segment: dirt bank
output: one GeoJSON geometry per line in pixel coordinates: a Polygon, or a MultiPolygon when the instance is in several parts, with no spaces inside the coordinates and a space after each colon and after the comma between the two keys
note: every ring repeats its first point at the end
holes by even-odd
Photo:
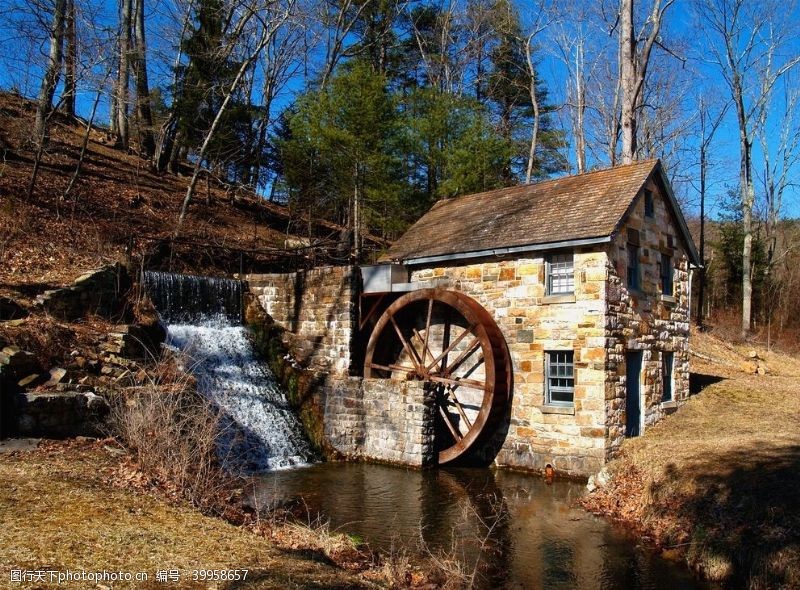
{"type": "Polygon", "coordinates": [[[800,573],[800,361],[795,357],[755,350],[768,374],[746,374],[752,347],[734,346],[705,334],[693,335],[692,348],[702,356],[692,358],[694,390],[704,386],[680,411],[647,430],[643,437],[626,441],[621,456],[607,467],[612,481],[588,496],[583,503],[591,510],[618,519],[640,531],[667,552],[683,558],[710,579],[728,582],[740,588],[800,588],[800,573]]]}

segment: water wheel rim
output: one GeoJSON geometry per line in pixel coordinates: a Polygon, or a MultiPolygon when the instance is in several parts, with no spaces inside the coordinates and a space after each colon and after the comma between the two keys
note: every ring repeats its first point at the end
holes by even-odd
{"type": "MultiPolygon", "coordinates": [[[[460,292],[437,288],[410,291],[392,303],[379,318],[371,334],[366,350],[364,370],[364,378],[372,378],[375,369],[392,371],[397,369],[373,362],[378,344],[387,329],[395,332],[415,366],[402,369],[410,369],[423,381],[441,384],[442,378],[427,374],[426,366],[421,367],[413,352],[408,350],[408,343],[403,340],[395,318],[401,310],[416,303],[428,301],[428,316],[426,322],[426,340],[429,334],[431,309],[436,302],[446,305],[458,312],[470,326],[462,334],[473,333],[480,346],[484,369],[484,385],[480,409],[465,432],[458,438],[452,430],[453,424],[447,424],[448,417],[441,418],[451,430],[454,444],[438,452],[438,464],[444,464],[454,461],[469,451],[484,437],[490,433],[501,408],[505,407],[511,388],[511,362],[505,340],[493,317],[475,300],[460,292]]],[[[422,351],[423,357],[427,351],[427,339],[422,351]]],[[[453,395],[457,406],[459,400],[453,395]]]]}

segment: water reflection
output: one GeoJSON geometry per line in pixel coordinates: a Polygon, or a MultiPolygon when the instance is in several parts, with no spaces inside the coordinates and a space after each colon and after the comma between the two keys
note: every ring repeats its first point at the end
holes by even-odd
{"type": "Polygon", "coordinates": [[[548,485],[539,478],[513,472],[482,469],[441,469],[422,472],[367,464],[322,464],[296,470],[263,475],[257,494],[260,507],[302,500],[311,514],[329,519],[333,528],[362,536],[374,548],[388,550],[399,545],[451,555],[478,572],[479,586],[487,588],[563,589],[653,589],[708,588],[683,568],[659,558],[636,544],[634,539],[573,505],[582,490],[582,485],[558,481],[548,485]]]}

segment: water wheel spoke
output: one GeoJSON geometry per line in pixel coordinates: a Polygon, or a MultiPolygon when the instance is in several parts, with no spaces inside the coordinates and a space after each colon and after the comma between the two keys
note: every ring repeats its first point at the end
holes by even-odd
{"type": "Polygon", "coordinates": [[[393,315],[390,315],[389,318],[393,326],[395,331],[411,361],[415,366],[415,371],[422,375],[426,374],[423,370],[424,365],[419,361],[416,350],[410,345],[402,333],[393,315]]]}
{"type": "Polygon", "coordinates": [[[441,415],[444,421],[452,435],[457,442],[461,440],[463,437],[460,432],[452,422],[452,420],[450,416],[444,408],[440,404],[438,407],[441,415]]]}
{"type": "Polygon", "coordinates": [[[446,390],[458,410],[468,429],[472,429],[472,424],[467,415],[462,405],[457,398],[454,392],[449,386],[446,390]]]}
{"type": "Polygon", "coordinates": [[[442,372],[443,376],[451,376],[454,370],[476,350],[480,345],[480,340],[476,335],[473,339],[461,354],[442,372]]]}
{"type": "Polygon", "coordinates": [[[430,375],[428,379],[434,382],[454,386],[465,386],[483,390],[485,390],[486,382],[462,378],[449,378],[436,375],[430,375]]]}
{"type": "MultiPolygon", "coordinates": [[[[478,358],[475,364],[464,372],[463,374],[458,376],[457,378],[462,381],[470,376],[473,372],[477,370],[480,365],[483,364],[484,360],[483,354],[481,353],[478,358]]],[[[453,385],[450,389],[454,392],[460,385],[453,385]]]]}
{"type": "Polygon", "coordinates": [[[472,324],[465,330],[451,343],[446,348],[438,357],[434,361],[425,368],[429,371],[440,361],[446,357],[466,336],[469,332],[470,334],[475,327],[475,324],[472,324]]]}
{"type": "Polygon", "coordinates": [[[399,371],[404,372],[410,374],[416,374],[416,368],[393,364],[388,365],[384,365],[372,362],[370,362],[368,366],[373,369],[377,369],[389,372],[399,371]]]}
{"type": "Polygon", "coordinates": [[[423,343],[422,356],[421,363],[424,365],[426,361],[424,357],[429,357],[434,360],[435,365],[435,358],[432,352],[428,349],[427,344],[427,338],[424,339],[416,328],[413,328],[413,335],[419,339],[423,343]]]}
{"type": "Polygon", "coordinates": [[[428,347],[430,334],[431,330],[431,323],[433,308],[434,300],[432,296],[428,303],[428,308],[426,321],[425,332],[425,336],[424,340],[423,345],[425,351],[429,351],[428,347]]]}

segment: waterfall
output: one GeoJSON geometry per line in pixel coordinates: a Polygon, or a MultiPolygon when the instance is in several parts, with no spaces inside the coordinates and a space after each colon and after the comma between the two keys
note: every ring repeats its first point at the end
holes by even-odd
{"type": "Polygon", "coordinates": [[[305,464],[313,460],[314,455],[299,423],[276,379],[263,360],[258,359],[245,328],[241,325],[243,284],[239,281],[155,272],[144,272],[143,284],[168,327],[168,343],[187,355],[187,367],[197,379],[198,390],[215,404],[221,415],[222,431],[218,448],[221,457],[228,468],[235,471],[265,471],[305,464]]]}

